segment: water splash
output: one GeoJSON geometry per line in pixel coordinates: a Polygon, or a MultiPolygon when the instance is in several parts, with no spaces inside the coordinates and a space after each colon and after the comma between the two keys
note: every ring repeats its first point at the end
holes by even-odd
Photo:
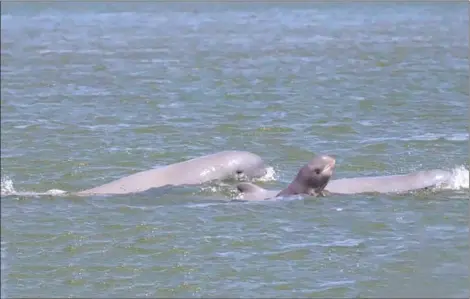
{"type": "Polygon", "coordinates": [[[1,179],[0,186],[0,193],[2,196],[5,195],[13,194],[17,191],[14,189],[13,182],[10,178],[6,177],[2,177],[1,179]]]}
{"type": "Polygon", "coordinates": [[[450,180],[440,187],[440,189],[451,190],[456,190],[469,189],[469,171],[463,164],[452,169],[451,172],[452,174],[450,180]]]}
{"type": "Polygon", "coordinates": [[[223,185],[221,183],[220,187],[219,185],[215,186],[202,186],[200,190],[204,192],[214,193],[219,191],[223,185]]]}
{"type": "Polygon", "coordinates": [[[259,178],[254,179],[253,181],[258,181],[263,182],[270,181],[274,181],[277,179],[277,175],[273,167],[267,167],[266,170],[266,174],[263,176],[259,178]]]}
{"type": "Polygon", "coordinates": [[[240,192],[236,191],[233,191],[233,194],[231,199],[234,201],[245,201],[244,198],[244,194],[240,192]]]}
{"type": "Polygon", "coordinates": [[[68,194],[68,192],[63,190],[57,189],[51,189],[45,192],[38,192],[24,191],[26,192],[20,191],[16,191],[14,187],[13,180],[7,177],[2,177],[1,180],[0,195],[1,197],[14,195],[15,196],[42,196],[46,195],[55,196],[68,194]]]}

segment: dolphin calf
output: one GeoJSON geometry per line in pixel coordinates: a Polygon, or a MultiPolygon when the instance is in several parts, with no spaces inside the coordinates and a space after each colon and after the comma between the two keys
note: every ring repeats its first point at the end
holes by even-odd
{"type": "MultiPolygon", "coordinates": [[[[440,185],[450,181],[452,174],[448,171],[436,169],[432,170],[418,171],[406,174],[383,176],[373,176],[349,178],[338,179],[329,181],[324,190],[328,193],[337,194],[379,193],[401,193],[409,191],[423,189],[440,185]]],[[[236,186],[240,194],[240,199],[245,200],[261,200],[275,197],[279,192],[279,190],[269,190],[250,183],[241,183],[236,186]]]]}
{"type": "Polygon", "coordinates": [[[224,151],[165,166],[136,173],[116,180],[97,187],[74,193],[74,195],[91,195],[124,194],[142,192],[154,188],[170,185],[196,185],[215,180],[237,179],[261,177],[265,175],[267,170],[263,159],[259,156],[250,152],[244,151],[224,151]]]}
{"type": "Polygon", "coordinates": [[[333,173],[335,165],[335,159],[326,155],[320,155],[315,157],[308,163],[301,168],[292,182],[283,190],[276,195],[276,197],[288,196],[302,194],[313,196],[324,196],[324,189],[327,185],[333,173]]]}

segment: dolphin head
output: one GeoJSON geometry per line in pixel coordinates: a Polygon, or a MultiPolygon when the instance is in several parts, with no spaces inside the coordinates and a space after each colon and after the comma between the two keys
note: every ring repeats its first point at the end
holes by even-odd
{"type": "Polygon", "coordinates": [[[300,169],[296,178],[295,181],[298,185],[303,186],[301,189],[309,190],[312,189],[317,193],[322,192],[325,187],[328,183],[330,179],[333,174],[335,168],[335,164],[336,160],[332,156],[324,155],[320,155],[315,157],[307,164],[300,169]]]}
{"type": "Polygon", "coordinates": [[[264,176],[267,172],[267,167],[265,163],[261,157],[255,154],[249,152],[241,151],[233,151],[228,157],[228,161],[227,161],[229,176],[233,177],[238,180],[257,178],[264,176]]]}
{"type": "Polygon", "coordinates": [[[242,159],[238,160],[237,166],[234,174],[237,179],[249,179],[258,178],[266,175],[267,171],[267,167],[265,163],[262,158],[257,155],[250,153],[247,155],[242,155],[242,159]]]}
{"type": "Polygon", "coordinates": [[[198,182],[202,181],[235,179],[236,180],[248,180],[250,179],[264,176],[267,172],[266,166],[262,158],[255,154],[245,151],[224,151],[201,158],[197,158],[197,161],[192,164],[186,176],[195,177],[195,181],[198,182]]]}

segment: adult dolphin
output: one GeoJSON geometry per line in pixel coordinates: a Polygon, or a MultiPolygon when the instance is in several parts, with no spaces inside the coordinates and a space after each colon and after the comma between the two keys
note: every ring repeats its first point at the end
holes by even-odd
{"type": "MultiPolygon", "coordinates": [[[[444,184],[450,181],[452,174],[448,171],[435,169],[433,170],[418,171],[407,174],[383,176],[373,176],[349,178],[330,180],[325,188],[325,192],[335,194],[348,194],[371,193],[401,193],[416,190],[424,189],[444,184]]],[[[271,198],[278,194],[280,190],[269,190],[250,183],[241,183],[236,186],[240,194],[240,198],[244,200],[261,200],[271,198]]]]}
{"type": "MultiPolygon", "coordinates": [[[[301,167],[293,181],[284,189],[281,191],[274,192],[268,196],[266,193],[260,193],[267,196],[254,196],[252,197],[248,196],[242,199],[249,200],[259,200],[277,197],[285,197],[295,195],[324,196],[325,194],[324,189],[327,185],[333,173],[335,165],[335,160],[333,157],[326,155],[320,155],[315,157],[302,167],[301,167]]],[[[238,190],[242,190],[245,187],[254,191],[263,192],[264,189],[249,183],[242,183],[237,186],[238,190]]]]}
{"type": "Polygon", "coordinates": [[[260,156],[246,151],[223,151],[217,153],[204,156],[158,168],[144,171],[133,174],[94,188],[74,193],[74,195],[99,195],[124,194],[142,192],[154,188],[170,185],[196,185],[215,180],[224,180],[232,178],[236,179],[260,177],[266,174],[266,165],[260,156]]]}

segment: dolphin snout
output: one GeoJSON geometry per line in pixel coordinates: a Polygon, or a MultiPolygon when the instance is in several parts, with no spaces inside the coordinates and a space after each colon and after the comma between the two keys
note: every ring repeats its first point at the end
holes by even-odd
{"type": "Polygon", "coordinates": [[[328,155],[324,155],[323,157],[322,155],[322,160],[325,162],[326,166],[325,165],[324,171],[333,170],[335,166],[336,162],[336,159],[333,157],[328,155]]]}

